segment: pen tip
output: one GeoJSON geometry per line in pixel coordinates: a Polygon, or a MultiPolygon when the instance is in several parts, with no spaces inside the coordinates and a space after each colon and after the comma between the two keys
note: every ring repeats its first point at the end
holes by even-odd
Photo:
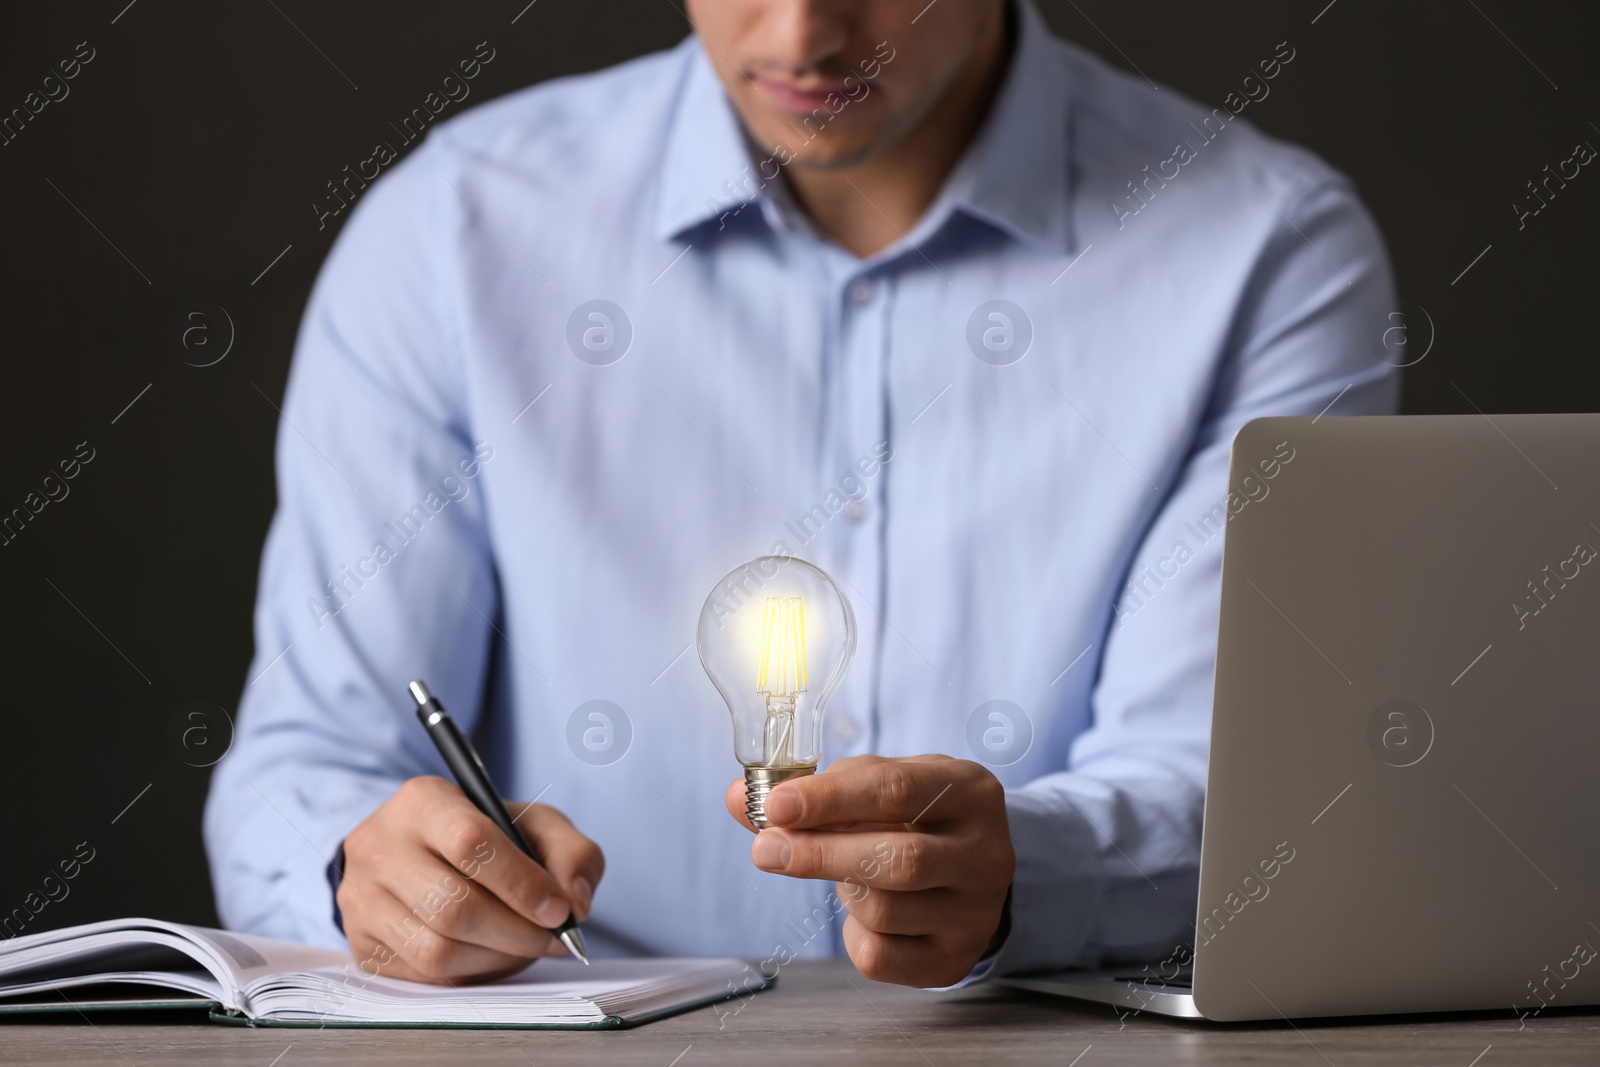
{"type": "Polygon", "coordinates": [[[573,956],[580,960],[585,966],[589,966],[590,962],[582,935],[576,927],[558,932],[559,938],[573,956]]]}
{"type": "Polygon", "coordinates": [[[426,706],[431,699],[431,695],[421,679],[411,681],[408,688],[413,698],[419,706],[426,706]]]}

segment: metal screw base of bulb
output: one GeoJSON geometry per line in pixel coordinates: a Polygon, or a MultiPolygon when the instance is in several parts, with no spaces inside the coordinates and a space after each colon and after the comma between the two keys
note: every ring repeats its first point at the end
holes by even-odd
{"type": "Polygon", "coordinates": [[[765,799],[772,788],[781,782],[815,773],[815,766],[774,768],[759,766],[746,768],[746,810],[749,821],[758,831],[766,829],[765,799]]]}

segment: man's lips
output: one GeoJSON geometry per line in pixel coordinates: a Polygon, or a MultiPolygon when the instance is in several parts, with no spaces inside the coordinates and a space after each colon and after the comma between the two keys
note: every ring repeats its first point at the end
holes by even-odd
{"type": "Polygon", "coordinates": [[[835,96],[834,105],[846,98],[845,85],[842,81],[807,84],[803,86],[790,82],[759,76],[753,78],[754,83],[782,108],[799,113],[807,113],[826,106],[829,95],[835,96]]]}

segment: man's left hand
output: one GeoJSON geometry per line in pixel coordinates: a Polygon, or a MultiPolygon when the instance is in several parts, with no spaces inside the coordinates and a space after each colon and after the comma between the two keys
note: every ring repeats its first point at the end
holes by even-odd
{"type": "MultiPolygon", "coordinates": [[[[831,879],[849,914],[842,929],[845,948],[861,973],[872,980],[922,987],[946,986],[961,981],[996,944],[1015,864],[1001,782],[981,764],[940,755],[890,759],[868,755],[838,760],[824,772],[774,786],[765,803],[768,826],[752,844],[752,860],[761,869],[800,878],[831,879]]],[[[747,827],[744,780],[732,783],[725,798],[730,813],[747,827]]]]}

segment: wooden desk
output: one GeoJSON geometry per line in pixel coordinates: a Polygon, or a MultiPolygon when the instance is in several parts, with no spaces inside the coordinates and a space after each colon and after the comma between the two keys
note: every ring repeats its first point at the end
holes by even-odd
{"type": "Polygon", "coordinates": [[[1224,1026],[1139,1016],[1122,1025],[1109,1007],[987,987],[951,994],[932,994],[867,982],[843,961],[795,962],[786,967],[775,990],[755,996],[725,1019],[708,1007],[631,1030],[606,1032],[250,1030],[223,1026],[120,1020],[88,1025],[75,1015],[46,1023],[0,1023],[0,1064],[78,1064],[126,1067],[148,1064],[220,1064],[259,1067],[307,1067],[314,1064],[431,1065],[503,1064],[518,1067],[575,1064],[699,1067],[710,1064],[825,1064],[924,1067],[963,1063],[1073,1065],[1302,1064],[1316,1067],[1397,1064],[1502,1067],[1507,1064],[1591,1064],[1600,1058],[1600,1012],[1547,1013],[1520,1032],[1512,1013],[1307,1023],[1296,1029],[1285,1023],[1224,1026]]]}

